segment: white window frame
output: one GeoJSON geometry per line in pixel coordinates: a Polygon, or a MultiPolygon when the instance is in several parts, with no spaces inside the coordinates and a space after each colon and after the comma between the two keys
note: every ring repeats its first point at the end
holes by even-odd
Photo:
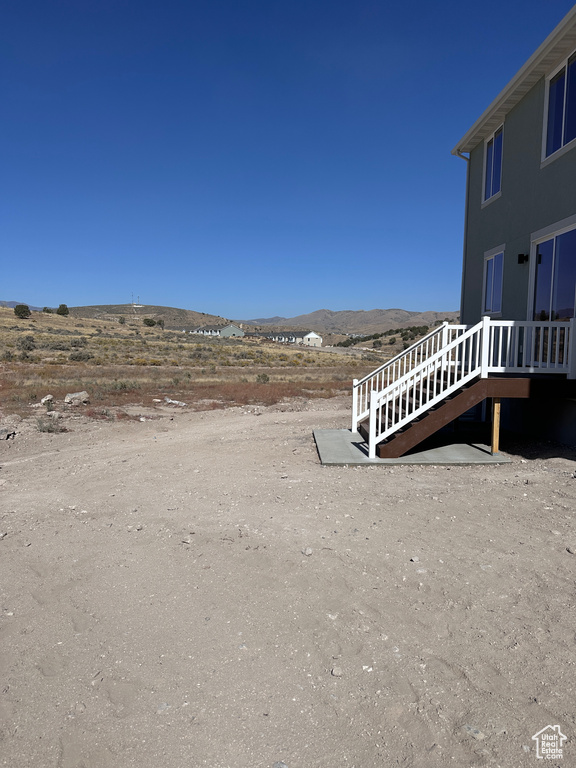
{"type": "Polygon", "coordinates": [[[484,143],[483,179],[482,180],[482,207],[492,202],[500,197],[502,193],[502,169],[504,149],[504,125],[503,123],[495,129],[491,135],[487,137],[484,143]],[[496,136],[500,131],[502,134],[502,152],[500,166],[500,186],[499,191],[488,197],[487,198],[486,179],[488,148],[490,141],[494,142],[496,136]]]}
{"type": "Polygon", "coordinates": [[[503,244],[495,248],[489,250],[484,253],[483,279],[482,290],[482,316],[495,317],[501,317],[502,315],[504,266],[505,245],[503,244]],[[487,277],[488,269],[488,262],[494,260],[497,255],[502,254],[502,263],[501,286],[502,286],[500,302],[500,308],[497,310],[486,310],[485,306],[486,304],[487,277]]]}
{"type": "MultiPolygon", "coordinates": [[[[546,155],[546,150],[547,142],[550,83],[562,69],[568,72],[568,62],[576,53],[575,49],[547,76],[546,81],[543,118],[541,155],[541,167],[544,167],[569,151],[576,147],[576,137],[564,144],[549,155],[546,155]]],[[[565,115],[566,101],[564,100],[563,120],[565,115]]],[[[564,99],[566,99],[566,91],[564,99]]]]}

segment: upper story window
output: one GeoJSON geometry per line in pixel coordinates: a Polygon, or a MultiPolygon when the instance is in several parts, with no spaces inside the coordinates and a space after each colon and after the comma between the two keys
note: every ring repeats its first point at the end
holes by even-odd
{"type": "Polygon", "coordinates": [[[485,162],[484,191],[483,200],[485,201],[491,198],[501,191],[502,160],[503,138],[503,125],[486,141],[485,148],[485,162]]]}
{"type": "Polygon", "coordinates": [[[545,157],[549,156],[576,138],[576,52],[553,74],[548,83],[548,101],[545,146],[545,157]]]}

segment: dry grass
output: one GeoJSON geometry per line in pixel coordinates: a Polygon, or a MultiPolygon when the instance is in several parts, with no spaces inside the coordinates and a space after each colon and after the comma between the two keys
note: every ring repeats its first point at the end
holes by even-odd
{"type": "Polygon", "coordinates": [[[352,379],[361,377],[383,359],[369,354],[361,359],[308,349],[241,339],[202,339],[194,335],[150,329],[129,319],[126,323],[59,316],[35,312],[29,320],[19,320],[10,309],[0,308],[0,407],[3,413],[30,414],[30,406],[47,394],[52,394],[58,403],[67,393],[85,390],[90,394],[90,407],[82,410],[94,418],[109,418],[106,409],[117,409],[128,404],[153,405],[154,399],[167,397],[185,402],[195,408],[210,408],[251,403],[269,405],[294,397],[329,397],[350,391],[352,379]]]}
{"type": "Polygon", "coordinates": [[[92,368],[85,366],[76,369],[65,366],[41,366],[23,363],[6,363],[1,366],[0,402],[3,413],[27,414],[30,405],[36,403],[47,394],[52,394],[56,401],[62,401],[67,393],[85,390],[89,393],[91,407],[121,406],[133,403],[153,405],[155,399],[169,398],[183,401],[195,407],[215,407],[210,402],[224,405],[256,403],[270,405],[292,397],[329,397],[350,391],[351,374],[358,375],[356,368],[348,372],[340,368],[336,371],[324,368],[293,372],[288,375],[282,370],[267,369],[268,382],[256,381],[266,369],[258,367],[250,370],[228,367],[217,369],[209,374],[185,372],[179,375],[162,367],[141,367],[137,370],[125,366],[92,368]]]}
{"type": "Polygon", "coordinates": [[[140,319],[129,318],[124,324],[114,321],[68,317],[36,312],[28,320],[18,320],[11,309],[0,308],[0,360],[6,362],[22,362],[42,364],[69,365],[85,364],[96,367],[107,365],[127,365],[138,367],[208,368],[226,366],[249,368],[256,366],[279,368],[333,367],[340,365],[341,356],[304,347],[296,347],[252,339],[212,339],[175,331],[163,331],[157,327],[147,328],[140,319]]]}

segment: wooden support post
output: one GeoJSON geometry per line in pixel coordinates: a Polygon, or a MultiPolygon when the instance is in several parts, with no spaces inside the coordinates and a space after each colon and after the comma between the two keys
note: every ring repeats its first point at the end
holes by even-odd
{"type": "Polygon", "coordinates": [[[497,397],[492,399],[492,439],[491,452],[493,456],[499,453],[499,444],[500,422],[501,402],[501,398],[497,397]]]}

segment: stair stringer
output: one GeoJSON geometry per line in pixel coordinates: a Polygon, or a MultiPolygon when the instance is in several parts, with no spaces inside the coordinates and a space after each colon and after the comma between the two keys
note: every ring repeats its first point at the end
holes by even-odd
{"type": "MultiPolygon", "coordinates": [[[[485,399],[491,397],[502,397],[525,398],[530,397],[531,378],[492,378],[482,379],[478,378],[471,384],[463,385],[456,395],[448,398],[432,409],[428,410],[416,420],[408,424],[402,431],[394,433],[386,442],[380,443],[377,447],[378,458],[398,458],[449,423],[485,399]]],[[[360,425],[360,433],[368,440],[367,421],[360,425]]]]}

